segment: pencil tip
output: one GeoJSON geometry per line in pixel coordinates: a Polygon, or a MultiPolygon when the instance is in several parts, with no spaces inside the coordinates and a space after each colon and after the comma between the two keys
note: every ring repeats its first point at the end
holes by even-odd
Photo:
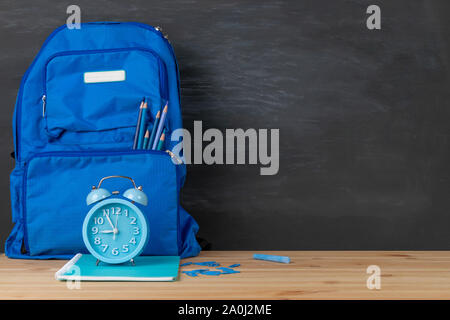
{"type": "Polygon", "coordinates": [[[160,116],[160,111],[158,111],[156,117],[159,118],[160,116]]]}
{"type": "Polygon", "coordinates": [[[163,112],[167,112],[168,106],[167,102],[163,111],[163,112]]]}
{"type": "Polygon", "coordinates": [[[150,134],[148,129],[145,134],[145,138],[149,138],[150,134]]]}
{"type": "Polygon", "coordinates": [[[143,106],[143,108],[147,108],[148,106],[147,102],[145,102],[143,106]]]}

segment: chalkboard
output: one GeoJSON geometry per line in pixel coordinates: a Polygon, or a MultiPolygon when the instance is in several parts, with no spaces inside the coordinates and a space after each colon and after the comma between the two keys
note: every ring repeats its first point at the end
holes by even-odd
{"type": "MultiPolygon", "coordinates": [[[[449,1],[376,1],[381,10],[381,29],[369,30],[366,25],[368,7],[373,1],[260,1],[256,0],[188,1],[78,1],[82,21],[136,21],[161,26],[173,45],[180,66],[184,127],[192,132],[195,120],[202,121],[203,129],[216,128],[223,132],[230,128],[279,129],[279,172],[275,175],[260,175],[260,164],[228,165],[189,165],[187,178],[182,195],[182,204],[200,224],[199,236],[210,242],[213,250],[329,250],[450,249],[450,128],[450,45],[449,1]]],[[[25,1],[0,2],[0,57],[2,110],[0,114],[0,143],[3,154],[0,161],[0,239],[4,242],[11,228],[8,176],[15,163],[8,154],[13,150],[12,121],[14,103],[22,75],[51,31],[66,22],[68,1],[25,1]]]]}

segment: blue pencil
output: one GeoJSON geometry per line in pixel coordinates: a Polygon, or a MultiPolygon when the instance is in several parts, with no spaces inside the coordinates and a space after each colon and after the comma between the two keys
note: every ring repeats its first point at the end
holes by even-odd
{"type": "Polygon", "coordinates": [[[144,133],[145,135],[147,120],[147,110],[148,106],[146,101],[143,106],[142,113],[141,121],[140,122],[139,135],[138,140],[137,149],[142,149],[143,147],[144,133]]]}
{"type": "Polygon", "coordinates": [[[163,127],[164,129],[165,120],[167,116],[168,107],[168,103],[167,102],[163,110],[161,118],[159,122],[158,128],[155,136],[154,139],[152,147],[152,151],[156,149],[160,139],[160,137],[162,133],[163,127]]]}
{"type": "Polygon", "coordinates": [[[139,109],[139,111],[136,128],[135,133],[134,141],[133,145],[133,149],[137,149],[138,143],[139,134],[141,123],[142,111],[144,103],[144,98],[141,102],[139,109]]]}
{"type": "Polygon", "coordinates": [[[254,254],[253,259],[263,260],[275,262],[286,263],[290,263],[290,258],[286,256],[269,255],[263,254],[254,254]]]}
{"type": "Polygon", "coordinates": [[[156,116],[154,121],[153,126],[149,140],[148,146],[147,149],[151,150],[158,126],[160,118],[160,112],[159,110],[156,116]]]}

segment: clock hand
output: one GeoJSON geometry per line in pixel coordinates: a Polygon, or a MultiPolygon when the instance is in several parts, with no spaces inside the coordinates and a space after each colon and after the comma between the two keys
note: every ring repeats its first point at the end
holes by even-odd
{"type": "Polygon", "coordinates": [[[100,233],[113,233],[116,231],[112,230],[104,230],[100,231],[100,233]]]}
{"type": "Polygon", "coordinates": [[[109,216],[109,214],[106,214],[107,219],[112,228],[114,229],[114,226],[109,216]]]}
{"type": "Polygon", "coordinates": [[[115,239],[115,237],[118,232],[117,223],[118,225],[118,219],[119,215],[117,213],[116,218],[116,222],[113,232],[114,230],[113,239],[114,241],[115,239]]]}

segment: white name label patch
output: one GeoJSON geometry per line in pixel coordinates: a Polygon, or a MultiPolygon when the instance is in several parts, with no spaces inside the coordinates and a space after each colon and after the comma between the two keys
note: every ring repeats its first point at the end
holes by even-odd
{"type": "Polygon", "coordinates": [[[87,83],[95,83],[114,82],[125,81],[126,76],[125,71],[126,70],[116,70],[115,71],[111,71],[89,72],[85,72],[84,75],[84,82],[87,83]]]}

